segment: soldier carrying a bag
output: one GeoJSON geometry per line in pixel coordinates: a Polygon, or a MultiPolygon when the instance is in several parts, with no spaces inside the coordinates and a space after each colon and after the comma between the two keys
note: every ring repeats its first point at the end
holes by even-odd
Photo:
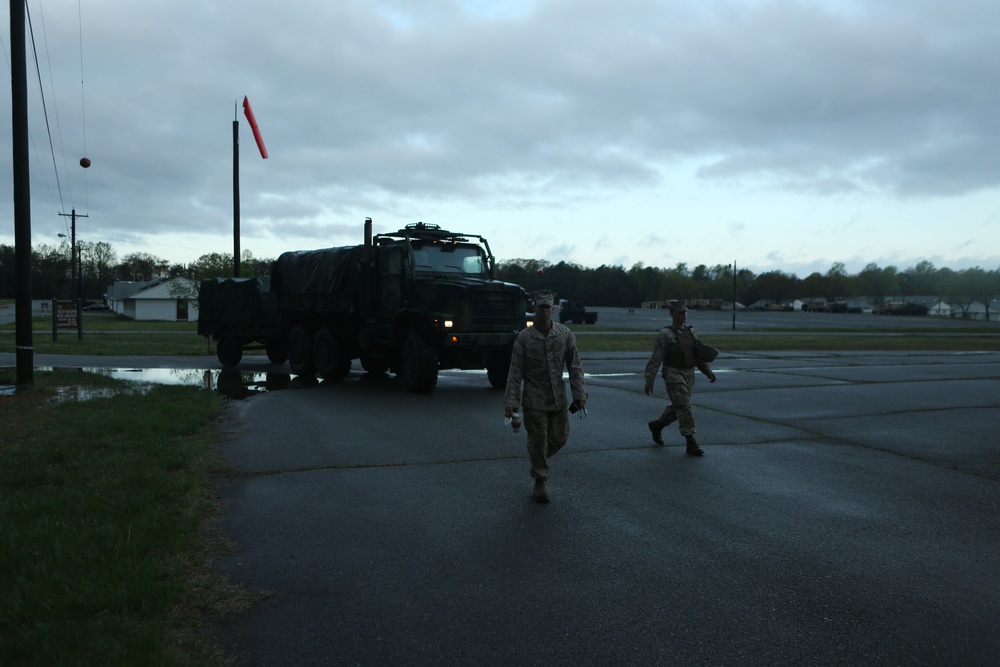
{"type": "Polygon", "coordinates": [[[686,454],[693,456],[703,456],[703,451],[695,440],[696,426],[691,410],[691,396],[695,378],[694,369],[698,368],[713,384],[718,379],[708,364],[718,352],[707,346],[703,346],[691,326],[686,324],[688,309],[681,301],[670,301],[670,310],[672,323],[660,331],[645,369],[645,392],[648,396],[652,393],[656,375],[661,365],[670,403],[658,418],[648,424],[654,443],[663,446],[662,429],[675,420],[679,421],[679,430],[686,440],[686,454]]]}

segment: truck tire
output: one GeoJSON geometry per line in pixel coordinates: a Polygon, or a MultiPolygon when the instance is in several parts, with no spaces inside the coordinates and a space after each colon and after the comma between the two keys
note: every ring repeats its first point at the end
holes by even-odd
{"type": "Polygon", "coordinates": [[[318,330],[313,340],[313,352],[314,366],[318,375],[326,379],[338,380],[348,376],[351,366],[351,360],[344,354],[336,336],[329,327],[324,326],[318,330]]]}
{"type": "Polygon", "coordinates": [[[495,389],[502,389],[506,387],[511,359],[511,355],[508,351],[507,353],[491,353],[486,356],[486,366],[488,379],[491,386],[495,389]]]}
{"type": "Polygon", "coordinates": [[[230,333],[224,333],[218,339],[216,348],[219,361],[224,367],[229,368],[235,367],[241,361],[243,353],[243,349],[241,341],[234,335],[230,333]]]}
{"type": "Polygon", "coordinates": [[[287,348],[288,360],[291,372],[296,375],[303,376],[314,376],[316,371],[314,364],[312,350],[312,339],[304,326],[296,325],[289,333],[287,348]]]}
{"type": "Polygon", "coordinates": [[[278,338],[265,339],[265,352],[269,361],[274,364],[282,364],[286,361],[288,357],[286,349],[286,342],[278,338]]]}
{"type": "Polygon", "coordinates": [[[438,361],[434,352],[423,336],[414,331],[410,331],[405,342],[403,361],[403,371],[402,375],[406,388],[412,393],[431,393],[436,385],[438,373],[438,361]]]}

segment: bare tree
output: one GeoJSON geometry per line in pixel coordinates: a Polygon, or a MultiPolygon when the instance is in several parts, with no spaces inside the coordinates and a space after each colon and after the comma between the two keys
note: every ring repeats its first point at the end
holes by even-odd
{"type": "Polygon", "coordinates": [[[990,321],[990,305],[1000,291],[1000,275],[997,271],[989,272],[977,266],[958,272],[953,282],[955,294],[959,296],[958,303],[963,306],[963,315],[968,316],[971,305],[977,301],[984,305],[986,319],[990,321]]]}

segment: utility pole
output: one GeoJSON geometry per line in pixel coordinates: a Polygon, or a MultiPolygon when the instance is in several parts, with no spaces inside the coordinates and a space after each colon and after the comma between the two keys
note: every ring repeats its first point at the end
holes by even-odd
{"type": "Polygon", "coordinates": [[[60,216],[71,217],[71,270],[76,284],[77,300],[82,302],[83,298],[82,289],[82,258],[77,254],[76,237],[76,219],[90,217],[85,214],[77,215],[73,207],[71,214],[59,213],[60,216]]]}
{"type": "Polygon", "coordinates": [[[240,243],[240,200],[239,177],[239,122],[235,118],[232,125],[233,139],[233,182],[234,238],[234,277],[239,279],[241,270],[240,265],[240,256],[241,252],[240,243]]]}
{"type": "MultiPolygon", "coordinates": [[[[241,270],[240,265],[241,258],[240,231],[239,174],[239,121],[234,117],[233,126],[233,189],[234,211],[234,277],[239,279],[241,270]]],[[[244,96],[243,105],[245,115],[252,131],[262,159],[267,159],[268,155],[255,118],[246,96],[244,96]]]]}
{"type": "Polygon", "coordinates": [[[31,272],[32,266],[31,241],[29,147],[27,89],[26,26],[26,0],[10,0],[11,85],[13,196],[15,239],[15,296],[16,320],[15,339],[16,361],[16,385],[21,386],[33,385],[33,363],[34,352],[32,330],[31,272]]]}
{"type": "Polygon", "coordinates": [[[736,331],[736,299],[737,277],[737,265],[734,259],[733,268],[733,295],[732,318],[732,330],[736,331]]]}

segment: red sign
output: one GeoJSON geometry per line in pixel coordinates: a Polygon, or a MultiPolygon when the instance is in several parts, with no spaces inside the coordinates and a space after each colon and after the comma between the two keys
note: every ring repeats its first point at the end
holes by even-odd
{"type": "Polygon", "coordinates": [[[57,328],[78,328],[78,313],[77,304],[73,302],[56,302],[56,309],[54,314],[57,328]]]}

